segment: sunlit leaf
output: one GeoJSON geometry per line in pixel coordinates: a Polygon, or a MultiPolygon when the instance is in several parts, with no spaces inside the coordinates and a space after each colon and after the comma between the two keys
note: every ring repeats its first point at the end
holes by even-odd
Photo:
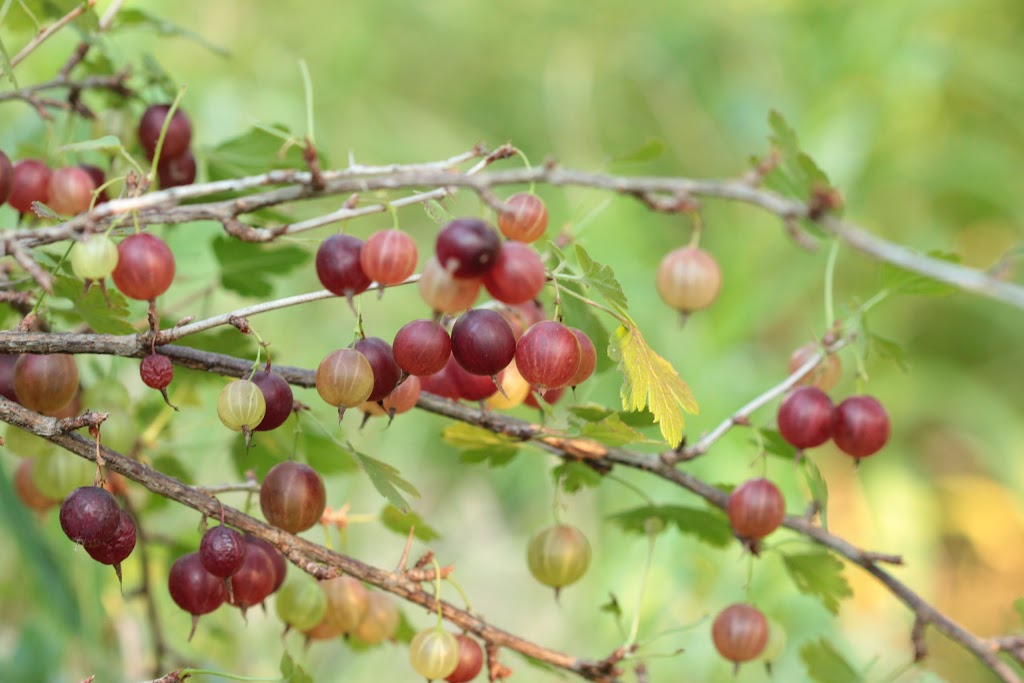
{"type": "Polygon", "coordinates": [[[576,243],[575,251],[578,262],[582,270],[585,283],[600,292],[607,302],[623,313],[628,307],[627,298],[612,270],[609,266],[598,263],[592,259],[584,248],[576,243]]]}
{"type": "Polygon", "coordinates": [[[460,455],[463,461],[471,463],[486,463],[490,466],[499,466],[507,464],[518,452],[518,442],[512,439],[485,429],[464,423],[454,423],[445,428],[442,435],[445,442],[461,451],[460,455]]]}
{"type": "Polygon", "coordinates": [[[618,446],[649,441],[646,436],[624,422],[616,412],[597,422],[590,422],[584,425],[580,431],[581,436],[596,440],[606,446],[618,446]]]}
{"type": "Polygon", "coordinates": [[[673,447],[682,441],[684,422],[682,410],[695,415],[698,411],[698,405],[686,383],[681,379],[669,362],[657,354],[648,346],[639,329],[632,325],[628,327],[623,325],[618,328],[610,341],[609,354],[619,360],[619,367],[624,379],[620,394],[623,408],[631,411],[649,408],[659,426],[663,438],[673,447]]]}
{"type": "Polygon", "coordinates": [[[808,676],[819,683],[864,683],[865,679],[843,658],[828,640],[823,638],[818,640],[808,642],[801,647],[800,656],[807,670],[808,676]]]}
{"type": "Polygon", "coordinates": [[[352,448],[350,452],[368,477],[375,488],[384,498],[401,511],[409,511],[409,505],[401,492],[405,493],[418,498],[420,494],[412,484],[400,476],[399,472],[396,468],[389,464],[366,455],[352,448]]]}
{"type": "Polygon", "coordinates": [[[282,683],[314,683],[312,678],[301,666],[294,662],[286,650],[282,656],[280,667],[280,671],[282,675],[282,683]]]}
{"type": "Polygon", "coordinates": [[[840,600],[850,597],[853,593],[843,573],[843,563],[829,552],[823,551],[814,551],[800,554],[783,555],[784,564],[789,575],[798,589],[803,593],[817,597],[830,612],[837,615],[840,600]]]}
{"type": "Polygon", "coordinates": [[[384,527],[403,536],[408,536],[410,528],[414,529],[413,533],[416,538],[422,541],[427,542],[441,538],[440,534],[423,520],[421,516],[413,511],[404,512],[392,505],[386,505],[380,513],[380,519],[384,527]]]}

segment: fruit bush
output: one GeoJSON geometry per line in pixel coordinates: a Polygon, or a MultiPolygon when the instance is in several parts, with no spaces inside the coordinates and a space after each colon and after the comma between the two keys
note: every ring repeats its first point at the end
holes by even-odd
{"type": "MultiPolygon", "coordinates": [[[[14,549],[3,575],[5,680],[332,680],[342,668],[352,680],[550,680],[562,675],[594,681],[729,680],[1023,680],[1024,643],[1015,622],[1024,608],[997,578],[1014,575],[1016,559],[992,560],[1020,525],[1013,502],[995,503],[1018,488],[1014,468],[999,469],[963,436],[1008,426],[986,446],[1012,444],[1018,396],[966,386],[955,349],[892,339],[914,315],[944,344],[969,328],[938,323],[952,311],[1004,331],[974,348],[1013,361],[1007,312],[1024,308],[1012,243],[986,263],[967,262],[927,240],[880,237],[851,218],[856,202],[806,152],[790,123],[774,111],[749,165],[737,154],[720,180],[686,178],[655,139],[585,169],[518,142],[440,150],[422,160],[367,164],[355,148],[343,163],[321,107],[325,67],[311,60],[294,66],[291,124],[241,120],[235,126],[211,111],[203,85],[182,86],[134,30],[195,38],[183,55],[210,48],[194,31],[117,0],[98,9],[90,2],[5,3],[2,107],[22,107],[0,161],[3,242],[0,416],[4,422],[4,539],[14,549]],[[956,428],[943,431],[915,401],[941,393],[959,408],[984,399],[956,428]],[[946,505],[942,558],[911,527],[946,505]],[[968,601],[949,597],[941,583],[982,577],[995,566],[968,601]],[[964,454],[963,462],[923,462],[948,448],[964,454]],[[920,379],[916,353],[940,379],[920,379]],[[976,531],[997,525],[999,539],[976,531]]],[[[1006,369],[983,372],[985,382],[1006,383],[1006,369]]]]}

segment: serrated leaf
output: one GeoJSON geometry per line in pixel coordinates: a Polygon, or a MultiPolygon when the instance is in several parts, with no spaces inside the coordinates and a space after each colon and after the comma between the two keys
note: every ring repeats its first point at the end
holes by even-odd
{"type": "Polygon", "coordinates": [[[445,428],[442,433],[443,440],[461,451],[460,456],[464,462],[473,463],[487,463],[490,467],[505,465],[518,454],[518,442],[485,429],[464,423],[456,423],[445,428]]]}
{"type": "Polygon", "coordinates": [[[108,135],[100,138],[84,141],[63,146],[60,151],[69,152],[96,151],[115,153],[119,153],[124,148],[118,136],[108,135]]]}
{"type": "Polygon", "coordinates": [[[159,35],[166,37],[181,37],[191,41],[222,57],[230,57],[230,52],[226,49],[210,42],[200,35],[192,31],[138,8],[124,8],[115,15],[115,27],[122,28],[140,28],[152,30],[159,35]]]}
{"type": "Polygon", "coordinates": [[[648,346],[639,329],[632,325],[619,327],[611,338],[608,355],[618,359],[620,371],[624,379],[620,394],[623,408],[631,412],[649,408],[664,438],[670,446],[677,446],[682,440],[684,423],[682,411],[697,415],[699,408],[688,386],[679,376],[669,362],[657,354],[648,346]]]}
{"type": "Polygon", "coordinates": [[[423,203],[423,208],[425,212],[432,221],[439,225],[443,225],[455,219],[451,213],[447,211],[441,203],[436,200],[432,199],[423,203]]]}
{"type": "Polygon", "coordinates": [[[599,404],[594,404],[578,404],[569,408],[570,413],[588,422],[599,422],[610,415],[615,415],[615,412],[599,404]]]}
{"type": "Polygon", "coordinates": [[[272,277],[286,275],[309,260],[310,255],[308,251],[296,246],[272,246],[245,242],[219,235],[212,242],[213,252],[220,265],[220,282],[223,287],[244,296],[267,297],[273,293],[272,277]]]}
{"type": "Polygon", "coordinates": [[[396,468],[389,464],[371,457],[351,448],[350,453],[367,475],[375,488],[384,498],[401,511],[407,511],[411,508],[400,491],[418,498],[420,495],[417,489],[409,482],[400,476],[399,472],[396,468]]]}
{"type": "Polygon", "coordinates": [[[905,372],[909,370],[909,364],[906,352],[902,345],[893,340],[871,332],[868,336],[871,351],[875,353],[879,358],[892,361],[905,372]]]}
{"type": "MultiPolygon", "coordinates": [[[[306,165],[300,147],[292,146],[281,156],[283,139],[261,128],[252,128],[248,132],[225,141],[207,152],[207,170],[211,181],[260,174],[272,169],[305,169],[306,165]]],[[[280,132],[282,136],[288,137],[290,133],[286,127],[276,125],[271,127],[280,132]]]]}
{"type": "Polygon", "coordinates": [[[410,528],[414,528],[413,535],[420,540],[426,542],[441,538],[440,534],[423,520],[421,516],[413,511],[404,512],[392,505],[386,505],[380,513],[380,519],[385,528],[396,532],[404,537],[408,536],[410,528]]]}
{"type": "Polygon", "coordinates": [[[606,446],[614,447],[643,442],[651,442],[646,436],[625,423],[618,414],[614,413],[599,422],[591,422],[584,425],[580,432],[581,436],[595,440],[606,446]]]}
{"type": "Polygon", "coordinates": [[[660,520],[665,525],[673,524],[681,533],[690,535],[711,546],[720,548],[727,547],[734,539],[728,522],[722,513],[716,511],[675,505],[662,505],[658,506],[644,506],[635,508],[609,516],[608,520],[618,525],[626,532],[646,535],[652,518],[660,520]]]}
{"type": "Polygon", "coordinates": [[[800,197],[807,197],[813,187],[827,187],[831,185],[827,176],[808,155],[800,149],[798,137],[795,131],[778,111],[772,110],[769,116],[769,124],[773,134],[770,138],[773,145],[779,150],[783,157],[779,167],[787,171],[797,182],[802,193],[800,197]]]}
{"type": "MultiPolygon", "coordinates": [[[[882,265],[882,284],[885,289],[897,294],[940,297],[950,295],[958,291],[956,287],[887,262],[882,265]]],[[[926,256],[951,263],[960,263],[960,258],[953,253],[934,250],[927,252],[926,256]]]]}
{"type": "Polygon", "coordinates": [[[800,554],[783,555],[783,560],[787,571],[797,588],[804,593],[818,598],[831,613],[838,614],[840,600],[850,597],[853,593],[843,573],[843,563],[830,553],[823,551],[814,551],[800,554]]]}
{"type": "Polygon", "coordinates": [[[637,148],[611,158],[610,163],[626,163],[649,162],[661,157],[665,150],[666,145],[663,140],[656,138],[649,138],[644,144],[637,148]]]}
{"type": "Polygon", "coordinates": [[[552,477],[556,486],[561,485],[565,492],[574,493],[583,488],[591,488],[599,486],[603,479],[600,473],[583,463],[566,461],[552,469],[552,477]]]}
{"type": "Polygon", "coordinates": [[[800,656],[806,668],[809,677],[819,683],[864,683],[864,679],[838,652],[827,639],[823,638],[815,641],[809,641],[800,648],[800,656]]]}
{"type": "Polygon", "coordinates": [[[122,335],[135,333],[133,326],[128,322],[129,312],[127,302],[124,296],[112,288],[108,288],[107,292],[109,303],[104,297],[100,287],[94,284],[86,294],[84,290],[84,283],[76,278],[58,274],[53,278],[54,297],[70,300],[75,313],[94,331],[101,334],[113,334],[122,335]]]}
{"type": "Polygon", "coordinates": [[[610,267],[596,262],[581,245],[575,244],[575,250],[576,256],[586,282],[590,286],[599,291],[606,301],[619,311],[625,313],[628,308],[627,298],[610,267]]]}

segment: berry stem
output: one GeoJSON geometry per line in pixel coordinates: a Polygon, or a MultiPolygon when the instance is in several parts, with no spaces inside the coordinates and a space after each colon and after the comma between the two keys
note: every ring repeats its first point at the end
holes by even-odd
{"type": "Polygon", "coordinates": [[[629,634],[623,646],[624,650],[628,651],[633,648],[638,634],[643,598],[645,594],[652,567],[655,547],[657,538],[657,532],[653,529],[649,528],[646,533],[647,537],[647,553],[645,558],[641,581],[629,634]]]}
{"type": "Polygon", "coordinates": [[[834,239],[831,245],[826,263],[824,289],[825,323],[826,329],[831,329],[835,322],[834,297],[834,280],[835,266],[840,246],[840,240],[834,239]]]}
{"type": "Polygon", "coordinates": [[[306,124],[307,138],[311,145],[315,143],[314,119],[313,104],[313,87],[307,63],[304,59],[299,59],[298,64],[303,82],[305,101],[306,124]]]}
{"type": "MultiPolygon", "coordinates": [[[[617,320],[623,325],[629,327],[634,325],[633,321],[626,316],[610,308],[596,302],[568,288],[565,288],[561,290],[588,305],[604,312],[608,314],[617,320]]],[[[580,277],[566,274],[556,274],[553,279],[558,279],[582,281],[585,279],[580,277]]]]}
{"type": "Polygon", "coordinates": [[[468,596],[459,584],[452,577],[450,573],[445,579],[449,583],[457,590],[465,605],[465,611],[471,613],[472,609],[471,602],[468,596]]]}
{"type": "Polygon", "coordinates": [[[440,595],[441,589],[441,569],[436,556],[432,558],[432,563],[434,567],[435,576],[434,587],[434,599],[436,607],[438,621],[436,629],[441,630],[444,622],[440,595]]]}
{"type": "Polygon", "coordinates": [[[166,135],[174,116],[188,87],[182,84],[165,117],[155,149],[151,168],[147,178],[151,184],[155,181],[157,174],[157,169],[166,135]]]}

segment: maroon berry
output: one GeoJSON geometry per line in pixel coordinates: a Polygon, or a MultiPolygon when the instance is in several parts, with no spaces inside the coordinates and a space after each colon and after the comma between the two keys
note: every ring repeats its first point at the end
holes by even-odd
{"type": "Polygon", "coordinates": [[[287,562],[281,553],[270,543],[262,539],[250,535],[246,535],[246,541],[248,549],[257,545],[265,555],[270,558],[274,574],[274,579],[271,592],[276,592],[284,582],[287,572],[287,562]]]}
{"type": "Polygon", "coordinates": [[[15,363],[13,387],[19,401],[24,407],[43,413],[48,413],[59,410],[72,401],[79,389],[77,364],[74,356],[67,354],[51,354],[47,355],[21,354],[15,363]]]}
{"type": "Polygon", "coordinates": [[[567,382],[567,386],[575,387],[583,382],[591,376],[596,368],[597,356],[596,347],[590,338],[582,331],[576,328],[569,327],[568,329],[575,335],[580,345],[581,353],[581,358],[580,365],[575,375],[567,382]]]}
{"type": "Polygon", "coordinates": [[[829,397],[820,389],[814,386],[806,386],[798,389],[789,394],[780,406],[777,417],[777,422],[780,434],[790,444],[800,449],[815,447],[824,443],[831,437],[834,406],[829,397]]]}
{"type": "Polygon", "coordinates": [[[267,543],[248,535],[245,538],[246,549],[242,566],[230,576],[231,596],[231,604],[241,608],[243,613],[250,607],[264,601],[277,588],[278,570],[273,556],[278,552],[267,543]]]}
{"type": "Polygon", "coordinates": [[[317,275],[324,288],[339,296],[351,296],[365,291],[372,282],[360,266],[360,257],[363,246],[363,241],[350,235],[337,234],[329,237],[323,241],[318,249],[315,260],[317,275]]]}
{"type": "Polygon", "coordinates": [[[197,166],[195,157],[189,149],[178,157],[167,157],[162,155],[157,166],[157,175],[160,188],[165,189],[178,186],[189,185],[195,181],[197,174],[197,166]]]}
{"type": "Polygon", "coordinates": [[[210,573],[217,577],[228,578],[238,571],[242,566],[245,560],[247,547],[243,535],[231,528],[221,525],[209,529],[205,532],[200,544],[199,557],[204,568],[210,573]]]}
{"type": "Polygon", "coordinates": [[[370,279],[382,285],[394,285],[402,282],[415,272],[418,256],[418,249],[416,243],[407,233],[394,229],[378,231],[370,236],[365,243],[360,254],[360,263],[363,270],[370,279]]]}
{"type": "Polygon", "coordinates": [[[6,201],[10,195],[13,187],[14,177],[14,170],[9,158],[4,152],[0,151],[0,204],[6,201]]]}
{"type": "Polygon", "coordinates": [[[13,181],[10,193],[7,200],[10,206],[22,213],[32,213],[32,203],[37,201],[47,205],[51,170],[43,161],[36,159],[25,159],[17,162],[13,168],[13,181]]]}
{"type": "Polygon", "coordinates": [[[460,316],[454,324],[451,335],[452,355],[465,370],[476,375],[495,375],[509,364],[516,355],[516,341],[511,328],[505,319],[495,311],[484,309],[473,309],[460,316]]]}
{"type": "Polygon", "coordinates": [[[763,614],[754,607],[743,604],[734,604],[722,611],[716,618],[712,627],[712,633],[714,645],[722,657],[737,664],[754,659],[764,650],[768,640],[768,624],[763,614]]]}
{"type": "Polygon", "coordinates": [[[118,246],[118,263],[111,275],[116,287],[128,298],[139,300],[152,300],[165,292],[172,284],[175,273],[175,262],[173,254],[167,244],[161,239],[149,233],[138,233],[130,236],[121,241],[118,246]]]}
{"type": "Polygon", "coordinates": [[[889,439],[891,428],[889,417],[880,402],[869,395],[848,397],[835,408],[832,425],[832,437],[837,447],[844,452],[856,458],[868,457],[879,451],[889,439]]]}
{"type": "Polygon", "coordinates": [[[168,575],[168,590],[173,600],[179,607],[193,616],[193,622],[189,640],[194,634],[199,616],[213,611],[227,600],[228,594],[224,580],[209,573],[203,566],[196,551],[179,557],[172,566],[168,575]]]}
{"type": "MultiPolygon", "coordinates": [[[[93,182],[94,187],[97,189],[103,186],[106,182],[106,176],[103,170],[96,166],[87,164],[79,164],[79,168],[83,170],[89,175],[93,182]]],[[[99,194],[94,204],[98,205],[110,200],[105,188],[99,194]]]]}
{"type": "MultiPolygon", "coordinates": [[[[499,392],[493,376],[479,375],[468,372],[458,363],[453,355],[446,367],[450,382],[454,385],[456,393],[455,398],[460,398],[469,401],[481,401],[499,392]]],[[[500,374],[494,376],[500,384],[500,374]]]]}
{"type": "Polygon", "coordinates": [[[358,340],[354,345],[354,349],[364,355],[368,360],[373,371],[374,382],[372,391],[366,400],[373,402],[379,401],[388,396],[397,385],[402,373],[400,366],[396,362],[391,345],[382,339],[375,337],[368,337],[358,340]]]}
{"type": "Polygon", "coordinates": [[[14,387],[14,378],[15,366],[19,356],[14,354],[0,354],[0,394],[9,400],[18,402],[14,387]]]}
{"type": "Polygon", "coordinates": [[[455,636],[459,647],[459,656],[458,663],[455,669],[445,680],[449,683],[466,683],[472,680],[480,673],[483,663],[483,653],[482,649],[477,641],[463,634],[455,636]]]}
{"type": "Polygon", "coordinates": [[[92,545],[100,543],[112,536],[118,527],[120,509],[114,497],[103,488],[95,486],[78,487],[68,495],[62,503],[59,516],[62,530],[73,542],[85,545],[92,545]]]}
{"type": "Polygon", "coordinates": [[[501,246],[501,241],[496,231],[483,220],[472,218],[461,218],[450,221],[438,235],[435,249],[438,262],[456,278],[473,278],[481,276],[493,266],[501,246]]]}
{"type": "Polygon", "coordinates": [[[564,386],[575,376],[581,365],[582,353],[580,344],[575,334],[562,324],[554,321],[542,321],[530,327],[519,340],[515,354],[516,363],[520,373],[531,385],[549,389],[564,386]]]}
{"type": "Polygon", "coordinates": [[[251,379],[260,389],[263,393],[266,405],[266,411],[263,419],[255,429],[259,431],[267,431],[275,429],[284,423],[293,410],[294,404],[294,398],[291,385],[279,375],[268,370],[254,373],[251,379]]]}
{"type": "Polygon", "coordinates": [[[744,483],[732,491],[727,504],[727,511],[734,533],[742,539],[758,540],[771,533],[781,525],[785,515],[785,501],[779,489],[771,482],[763,478],[755,478],[744,483]]]}
{"type": "MultiPolygon", "coordinates": [[[[148,159],[152,160],[155,154],[161,131],[170,109],[170,104],[151,105],[143,114],[139,122],[138,133],[139,139],[148,159]]],[[[180,106],[174,113],[168,126],[161,152],[161,158],[177,158],[186,152],[190,144],[192,131],[190,121],[180,106]]]]}
{"type": "Polygon", "coordinates": [[[112,535],[103,541],[95,544],[86,544],[85,549],[92,558],[98,562],[108,565],[118,565],[130,556],[136,544],[136,525],[131,516],[125,510],[119,510],[119,518],[117,526],[112,535]]]}
{"type": "Polygon", "coordinates": [[[173,362],[166,356],[154,353],[152,353],[142,359],[140,366],[140,374],[141,378],[146,385],[152,388],[160,390],[164,389],[172,382],[174,371],[173,362]]]}
{"type": "Polygon", "coordinates": [[[320,521],[326,506],[326,494],[323,482],[315,470],[304,464],[289,461],[277,464],[266,476],[260,488],[260,504],[264,515],[269,523],[291,533],[298,533],[312,527],[320,521]]]}
{"type": "Polygon", "coordinates": [[[425,376],[440,372],[446,364],[451,354],[451,342],[449,334],[442,325],[435,321],[427,319],[418,319],[405,324],[395,336],[392,349],[395,360],[401,369],[411,375],[425,376]]]}
{"type": "Polygon", "coordinates": [[[512,211],[500,213],[498,217],[498,226],[502,233],[510,239],[528,243],[533,242],[543,236],[548,224],[548,212],[545,203],[538,196],[528,193],[517,193],[508,198],[505,203],[511,207],[512,211]]]}

